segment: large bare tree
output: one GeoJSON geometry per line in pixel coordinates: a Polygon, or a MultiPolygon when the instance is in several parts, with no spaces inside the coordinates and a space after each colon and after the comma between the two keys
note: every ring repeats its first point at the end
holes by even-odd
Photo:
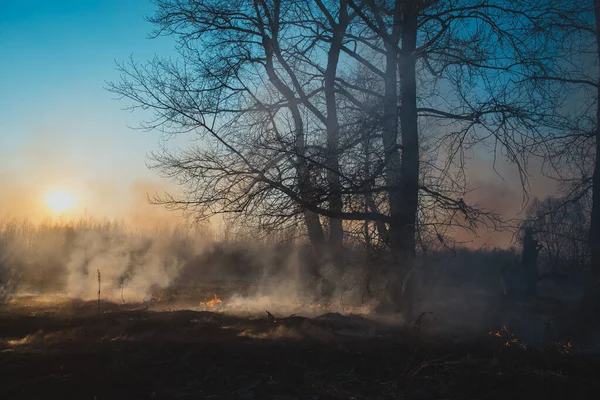
{"type": "Polygon", "coordinates": [[[541,84],[528,78],[547,67],[541,51],[545,32],[534,30],[529,9],[501,0],[422,1],[418,0],[254,0],[156,0],[157,12],[151,20],[156,26],[155,34],[175,37],[179,56],[176,60],[157,58],[145,65],[133,61],[121,67],[122,81],[111,84],[109,89],[133,101],[132,108],[150,109],[154,115],[142,124],[143,129],[162,129],[166,134],[194,133],[197,143],[182,149],[165,148],[154,156],[155,166],[166,176],[179,181],[183,192],[160,199],[168,206],[193,210],[200,219],[217,214],[235,215],[266,230],[303,221],[313,247],[321,254],[338,252],[344,242],[344,232],[350,232],[357,223],[369,231],[369,221],[376,227],[372,231],[393,255],[395,272],[388,299],[397,311],[410,312],[406,282],[413,269],[418,233],[428,227],[440,237],[439,224],[471,226],[491,216],[463,201],[466,185],[465,163],[474,148],[488,146],[492,159],[501,154],[516,164],[526,182],[527,143],[541,117],[551,109],[538,99],[541,84]]]}

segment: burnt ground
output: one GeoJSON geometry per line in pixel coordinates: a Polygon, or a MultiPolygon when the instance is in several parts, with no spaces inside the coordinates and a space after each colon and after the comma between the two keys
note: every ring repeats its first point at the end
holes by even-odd
{"type": "Polygon", "coordinates": [[[506,347],[507,338],[484,334],[468,338],[428,336],[414,328],[395,327],[357,316],[343,316],[332,313],[315,318],[271,316],[234,316],[216,312],[181,310],[177,311],[145,309],[138,305],[121,305],[102,303],[99,316],[96,302],[55,301],[47,302],[30,298],[0,306],[0,399],[366,399],[466,399],[557,398],[580,399],[597,398],[600,388],[599,374],[600,360],[591,355],[566,354],[558,348],[530,349],[516,345],[506,347]]]}

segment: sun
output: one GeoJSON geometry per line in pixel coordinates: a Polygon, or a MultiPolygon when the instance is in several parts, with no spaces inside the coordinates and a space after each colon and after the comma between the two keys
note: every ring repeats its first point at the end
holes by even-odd
{"type": "Polygon", "coordinates": [[[65,191],[59,190],[54,190],[45,194],[44,200],[46,204],[52,211],[56,213],[60,213],[65,212],[73,208],[75,203],[75,199],[73,195],[65,191]]]}

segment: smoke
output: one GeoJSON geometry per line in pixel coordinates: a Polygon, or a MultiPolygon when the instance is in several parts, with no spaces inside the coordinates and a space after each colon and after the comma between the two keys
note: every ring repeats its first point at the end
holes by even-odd
{"type": "MultiPolygon", "coordinates": [[[[101,300],[120,304],[145,303],[155,311],[184,309],[219,311],[246,316],[263,316],[267,310],[277,319],[294,315],[312,317],[333,313],[368,315],[387,324],[407,324],[411,328],[416,321],[403,321],[398,315],[384,321],[372,313],[386,289],[385,260],[369,261],[361,252],[348,250],[334,262],[316,259],[306,246],[293,243],[278,245],[246,241],[215,241],[210,230],[185,227],[148,231],[132,229],[126,225],[92,220],[77,220],[70,223],[38,224],[4,220],[0,222],[0,287],[14,295],[62,295],[72,299],[95,300],[98,292],[98,270],[101,278],[101,300]]],[[[466,339],[483,335],[506,324],[526,344],[543,345],[547,339],[545,321],[553,315],[537,311],[504,309],[503,303],[512,296],[503,294],[509,284],[504,270],[517,268],[517,253],[505,250],[481,251],[462,249],[457,254],[433,253],[419,262],[412,276],[415,296],[415,317],[421,316],[419,330],[437,335],[454,335],[466,339]]],[[[289,332],[272,332],[273,337],[286,336],[289,332]]]]}
{"type": "Polygon", "coordinates": [[[48,293],[59,292],[75,298],[90,299],[96,295],[98,287],[97,272],[101,273],[101,290],[105,299],[115,301],[138,301],[148,295],[154,287],[168,287],[177,277],[184,264],[201,252],[207,243],[200,232],[187,232],[182,228],[162,231],[151,235],[147,233],[128,231],[126,226],[104,221],[77,220],[70,223],[37,224],[20,221],[4,221],[0,227],[0,269],[3,275],[18,276],[18,292],[48,293]]]}
{"type": "Polygon", "coordinates": [[[137,303],[167,298],[165,307],[199,308],[215,295],[219,296],[218,309],[241,314],[263,315],[266,309],[281,316],[293,314],[314,316],[329,312],[368,313],[376,303],[374,297],[365,296],[366,264],[357,263],[341,266],[335,263],[316,259],[308,247],[291,243],[281,245],[242,241],[215,241],[208,227],[194,229],[182,226],[144,231],[121,224],[88,219],[54,224],[4,220],[0,225],[0,282],[7,282],[9,276],[16,277],[17,285],[13,287],[14,294],[61,294],[75,299],[91,300],[97,297],[99,271],[102,300],[118,303],[137,303]]]}
{"type": "Polygon", "coordinates": [[[138,299],[150,293],[153,286],[166,287],[177,277],[178,272],[184,263],[183,259],[173,252],[171,248],[174,244],[170,238],[152,238],[129,236],[119,232],[108,234],[91,230],[78,234],[66,263],[66,291],[69,296],[80,298],[88,298],[94,293],[97,286],[96,277],[99,270],[101,275],[101,288],[104,292],[106,297],[113,298],[122,295],[123,299],[138,299]]]}

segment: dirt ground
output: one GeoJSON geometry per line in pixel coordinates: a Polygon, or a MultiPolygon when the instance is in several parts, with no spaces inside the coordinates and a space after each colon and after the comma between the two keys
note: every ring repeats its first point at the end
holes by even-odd
{"type": "Polygon", "coordinates": [[[596,356],[582,355],[567,347],[528,349],[504,332],[461,338],[453,336],[427,336],[418,326],[402,327],[354,315],[325,314],[315,318],[279,315],[237,316],[211,311],[172,310],[163,304],[159,307],[130,304],[100,303],[100,313],[95,302],[30,297],[17,299],[0,307],[0,399],[291,399],[479,399],[554,398],[585,399],[597,398],[600,388],[600,361],[596,356]]]}

